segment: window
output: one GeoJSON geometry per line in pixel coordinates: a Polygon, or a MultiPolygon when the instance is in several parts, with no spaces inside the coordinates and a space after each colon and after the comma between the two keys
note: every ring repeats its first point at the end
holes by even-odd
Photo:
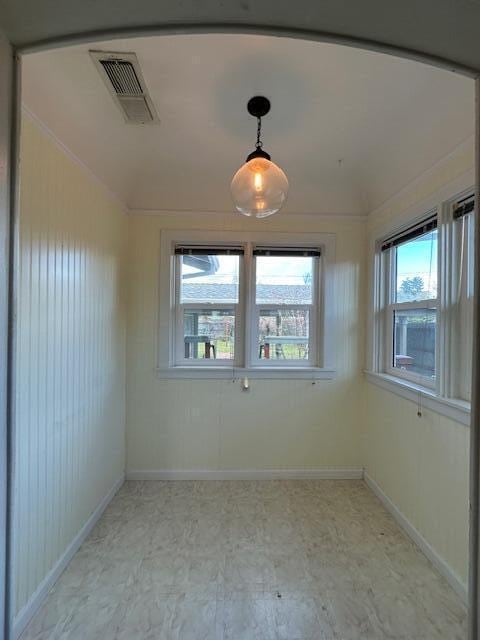
{"type": "Polygon", "coordinates": [[[386,242],[382,246],[383,259],[385,263],[385,275],[387,303],[387,324],[386,333],[388,340],[386,351],[386,369],[389,373],[414,380],[428,386],[434,386],[436,373],[437,299],[438,264],[437,252],[438,238],[436,216],[386,242]]]}
{"type": "Polygon", "coordinates": [[[473,195],[469,195],[442,203],[417,223],[385,238],[377,244],[374,328],[374,370],[430,389],[437,397],[469,402],[473,319],[473,195]]]}
{"type": "Polygon", "coordinates": [[[240,279],[241,261],[244,251],[242,247],[189,247],[177,246],[175,250],[176,260],[176,276],[175,299],[177,335],[176,346],[176,363],[181,364],[201,363],[206,365],[220,361],[234,362],[238,348],[236,344],[236,327],[239,323],[240,279]]]}
{"type": "Polygon", "coordinates": [[[324,309],[332,305],[333,289],[332,259],[334,250],[334,236],[330,234],[268,234],[181,232],[162,232],[162,258],[160,285],[159,371],[167,377],[197,377],[201,375],[215,377],[230,377],[241,371],[254,376],[263,370],[261,377],[285,377],[292,375],[319,377],[332,377],[333,346],[331,322],[324,309]],[[164,302],[170,297],[170,313],[164,302]]]}
{"type": "Polygon", "coordinates": [[[316,333],[316,308],[319,250],[272,248],[254,248],[253,253],[255,262],[254,339],[253,346],[255,351],[252,358],[257,364],[314,365],[316,361],[315,337],[316,333]]]}

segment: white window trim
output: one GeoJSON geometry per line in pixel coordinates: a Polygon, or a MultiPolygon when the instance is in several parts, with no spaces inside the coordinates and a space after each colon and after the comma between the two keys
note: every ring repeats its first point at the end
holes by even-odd
{"type": "MultiPolygon", "coordinates": [[[[233,309],[235,320],[234,352],[237,359],[226,365],[230,367],[238,365],[238,353],[242,351],[243,347],[243,335],[237,328],[242,326],[239,321],[244,311],[244,278],[240,277],[238,296],[238,301],[230,303],[216,303],[211,305],[208,303],[188,303],[184,306],[180,303],[181,277],[181,255],[173,255],[170,265],[175,270],[172,279],[174,290],[171,295],[174,297],[174,306],[175,310],[172,319],[174,325],[177,329],[182,326],[182,313],[186,306],[191,309],[202,309],[210,307],[212,309],[233,309]]],[[[218,367],[218,361],[211,359],[205,359],[196,361],[187,359],[178,355],[182,353],[183,335],[181,332],[173,330],[172,335],[172,342],[176,342],[174,349],[174,358],[176,356],[173,366],[190,368],[191,367],[218,367]]],[[[239,263],[244,271],[244,262],[239,263]]]]}
{"type": "MultiPolygon", "coordinates": [[[[312,304],[258,304],[256,300],[256,259],[252,256],[250,272],[249,297],[249,312],[247,316],[247,323],[250,319],[249,335],[255,337],[250,340],[249,367],[279,369],[278,360],[261,360],[258,356],[258,347],[256,338],[259,324],[259,316],[261,308],[274,309],[291,308],[300,309],[307,309],[311,311],[309,318],[309,355],[308,360],[303,361],[296,359],[284,362],[280,368],[302,369],[307,368],[312,370],[316,369],[315,363],[322,362],[321,352],[319,348],[321,339],[319,327],[321,326],[323,277],[322,271],[323,265],[323,256],[318,260],[322,261],[314,268],[312,284],[312,304]]],[[[316,247],[321,247],[324,252],[323,244],[317,244],[316,247]]],[[[279,244],[270,240],[269,245],[279,244]]],[[[309,242],[305,247],[312,243],[311,237],[309,242]]]]}
{"type": "Polygon", "coordinates": [[[470,402],[448,395],[451,389],[450,352],[445,347],[448,340],[451,323],[443,321],[447,311],[445,307],[451,302],[446,297],[447,269],[445,252],[441,250],[449,240],[449,225],[445,223],[450,220],[452,204],[473,192],[471,171],[439,191],[401,216],[402,223],[396,227],[390,223],[380,230],[374,239],[372,249],[373,257],[370,274],[372,284],[369,317],[369,337],[370,346],[369,367],[365,372],[367,381],[464,425],[470,426],[470,402]],[[384,358],[386,339],[385,330],[386,326],[385,283],[382,277],[380,244],[388,237],[420,222],[428,216],[432,211],[436,211],[438,216],[439,244],[438,256],[439,264],[438,283],[437,314],[442,314],[436,348],[437,373],[435,387],[431,388],[385,371],[384,358]]]}
{"type": "Polygon", "coordinates": [[[334,303],[335,235],[330,233],[306,234],[301,233],[261,232],[169,230],[161,232],[160,253],[157,345],[156,376],[163,379],[175,378],[232,379],[240,377],[279,379],[307,379],[318,380],[335,378],[335,330],[334,303]],[[245,292],[240,292],[239,310],[247,320],[244,335],[239,335],[239,347],[246,361],[229,363],[220,366],[216,363],[180,365],[175,364],[174,338],[175,334],[175,291],[174,246],[179,243],[206,244],[229,244],[233,242],[246,245],[244,260],[244,278],[250,282],[253,276],[252,257],[248,249],[250,244],[309,247],[320,247],[322,251],[319,280],[316,284],[318,295],[318,317],[315,349],[319,366],[299,366],[297,361],[287,365],[256,365],[252,352],[245,349],[254,326],[248,320],[252,316],[251,307],[252,301],[247,299],[245,292]]]}

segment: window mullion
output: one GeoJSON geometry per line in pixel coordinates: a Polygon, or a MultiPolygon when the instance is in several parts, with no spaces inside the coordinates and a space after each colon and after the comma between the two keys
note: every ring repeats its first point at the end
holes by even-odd
{"type": "Polygon", "coordinates": [[[393,366],[393,316],[394,312],[393,308],[395,280],[395,249],[390,249],[387,254],[386,259],[384,263],[386,271],[385,284],[385,302],[383,342],[383,367],[384,371],[390,372],[393,366]]]}
{"type": "Polygon", "coordinates": [[[456,285],[454,281],[458,272],[458,267],[456,257],[456,240],[450,214],[449,207],[444,206],[440,208],[441,222],[438,232],[438,301],[437,324],[437,337],[436,352],[437,368],[436,391],[440,396],[447,397],[454,395],[454,379],[451,368],[453,364],[453,354],[456,349],[452,340],[455,340],[453,305],[456,294],[456,285]]]}
{"type": "Polygon", "coordinates": [[[394,309],[390,306],[386,309],[385,320],[386,326],[385,330],[384,341],[384,370],[390,373],[393,368],[393,351],[394,329],[394,309]]]}
{"type": "Polygon", "coordinates": [[[204,309],[206,310],[227,309],[231,309],[240,303],[235,302],[225,303],[215,303],[205,302],[199,303],[187,302],[182,303],[178,303],[177,307],[181,307],[185,309],[200,310],[204,309]]]}
{"type": "Polygon", "coordinates": [[[388,305],[386,309],[393,310],[405,310],[428,309],[433,309],[438,308],[439,304],[438,298],[430,298],[416,301],[408,302],[395,302],[388,305]]]}
{"type": "Polygon", "coordinates": [[[243,320],[244,332],[243,359],[246,367],[251,367],[253,361],[252,352],[254,340],[253,324],[255,293],[255,260],[252,254],[253,247],[252,243],[248,243],[245,249],[244,262],[244,279],[245,283],[244,302],[243,320]]]}
{"type": "Polygon", "coordinates": [[[396,286],[397,273],[396,254],[396,249],[389,250],[389,269],[388,276],[389,274],[388,292],[388,296],[387,301],[389,305],[395,302],[396,286]]]}
{"type": "Polygon", "coordinates": [[[250,336],[248,325],[250,286],[251,252],[251,243],[245,243],[243,246],[244,251],[240,266],[239,277],[239,297],[236,315],[235,354],[235,366],[239,367],[242,366],[249,367],[248,347],[250,336]]]}
{"type": "Polygon", "coordinates": [[[385,368],[385,340],[386,304],[388,293],[388,279],[387,275],[389,270],[387,261],[389,258],[388,252],[380,252],[380,243],[377,242],[374,260],[374,271],[373,269],[374,280],[373,303],[374,305],[372,317],[373,324],[372,331],[372,369],[377,372],[382,372],[385,368]]]}

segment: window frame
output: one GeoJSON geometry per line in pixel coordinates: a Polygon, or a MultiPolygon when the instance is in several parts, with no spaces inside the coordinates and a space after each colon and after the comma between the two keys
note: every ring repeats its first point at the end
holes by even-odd
{"type": "MultiPolygon", "coordinates": [[[[372,241],[373,258],[371,275],[372,291],[370,313],[370,364],[366,374],[369,381],[417,403],[421,402],[430,408],[463,424],[468,424],[470,402],[458,393],[460,387],[466,388],[465,381],[459,384],[460,367],[454,367],[455,351],[458,347],[458,341],[469,338],[454,332],[459,320],[459,311],[455,304],[456,289],[455,281],[458,277],[458,258],[455,240],[458,222],[453,216],[454,207],[460,201],[474,195],[474,189],[470,186],[456,189],[452,186],[442,189],[425,202],[420,213],[418,208],[404,214],[402,224],[396,227],[387,223],[383,232],[377,234],[372,241]],[[437,308],[436,341],[436,376],[434,384],[429,385],[423,376],[413,377],[387,365],[393,355],[393,314],[390,318],[388,292],[392,290],[392,283],[387,281],[386,259],[392,260],[391,252],[382,252],[381,248],[385,241],[430,218],[436,213],[437,217],[438,242],[437,251],[438,270],[437,299],[411,303],[412,308],[437,308]],[[389,335],[391,347],[389,352],[389,335]]],[[[467,280],[473,276],[473,217],[469,225],[467,264],[467,280]]]]}
{"type": "MultiPolygon", "coordinates": [[[[396,302],[397,280],[397,267],[396,252],[399,245],[382,252],[382,267],[384,271],[385,291],[385,325],[384,364],[384,372],[391,376],[401,378],[431,389],[437,389],[437,370],[439,359],[439,342],[437,328],[435,338],[435,378],[431,380],[425,376],[401,369],[393,365],[395,345],[395,327],[394,320],[395,312],[404,310],[433,309],[437,310],[437,323],[439,315],[439,294],[437,285],[437,297],[412,301],[396,302]]],[[[436,217],[437,221],[437,283],[440,278],[439,242],[438,219],[438,212],[434,210],[426,213],[422,219],[427,220],[436,217]]]]}
{"type": "Polygon", "coordinates": [[[215,359],[189,359],[179,355],[184,353],[184,318],[184,309],[209,309],[214,310],[221,309],[225,310],[232,309],[235,320],[234,358],[222,360],[223,365],[231,368],[239,365],[239,356],[243,348],[243,335],[241,319],[245,310],[244,297],[245,282],[244,273],[244,255],[239,256],[239,278],[238,301],[234,303],[212,303],[208,302],[200,303],[180,303],[181,283],[181,267],[182,255],[173,255],[174,307],[173,337],[174,343],[174,366],[212,367],[219,366],[219,361],[215,359]]]}
{"type": "MultiPolygon", "coordinates": [[[[156,373],[159,378],[219,378],[232,379],[242,376],[287,379],[295,378],[322,379],[331,379],[335,377],[335,315],[334,308],[335,248],[335,235],[331,233],[305,233],[216,231],[165,230],[161,232],[160,247],[158,301],[157,352],[156,373]],[[321,248],[315,288],[317,326],[310,342],[314,345],[316,361],[305,362],[296,360],[279,364],[278,360],[256,362],[254,355],[255,335],[253,301],[255,276],[253,249],[257,245],[264,246],[321,248]],[[232,245],[243,246],[244,251],[239,290],[238,315],[246,319],[235,327],[235,361],[224,361],[201,359],[195,363],[190,359],[177,358],[179,347],[178,312],[177,298],[179,271],[174,249],[177,244],[192,244],[212,246],[232,245]]],[[[211,306],[199,303],[198,307],[205,308],[211,306]]],[[[212,309],[225,306],[212,304],[212,309]]],[[[227,304],[228,309],[235,305],[227,304]]],[[[261,305],[268,308],[272,305],[261,305]]]]}
{"type": "MultiPolygon", "coordinates": [[[[251,278],[249,290],[250,304],[250,313],[246,317],[246,321],[251,323],[250,334],[251,338],[249,345],[250,349],[249,360],[252,366],[259,367],[279,367],[278,360],[274,359],[259,359],[258,354],[258,332],[260,313],[261,309],[273,310],[278,309],[307,309],[311,312],[309,316],[309,359],[294,359],[282,361],[282,368],[289,368],[293,367],[302,368],[316,368],[321,359],[318,350],[318,328],[320,324],[320,311],[322,280],[321,276],[322,258],[314,258],[312,284],[312,304],[287,304],[273,303],[257,304],[256,299],[256,279],[257,257],[252,255],[251,278]]],[[[269,242],[270,247],[276,245],[269,242]]]]}

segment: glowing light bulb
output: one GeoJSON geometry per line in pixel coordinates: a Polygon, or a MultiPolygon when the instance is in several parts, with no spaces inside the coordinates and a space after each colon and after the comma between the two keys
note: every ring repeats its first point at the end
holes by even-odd
{"type": "Polygon", "coordinates": [[[260,218],[266,217],[279,211],[285,202],[288,191],[288,180],[283,170],[270,160],[263,157],[256,157],[243,164],[233,177],[231,185],[231,194],[237,210],[244,215],[260,218]]]}
{"type": "Polygon", "coordinates": [[[263,187],[263,181],[261,173],[257,172],[254,175],[254,186],[256,191],[258,192],[262,191],[263,187]]]}

